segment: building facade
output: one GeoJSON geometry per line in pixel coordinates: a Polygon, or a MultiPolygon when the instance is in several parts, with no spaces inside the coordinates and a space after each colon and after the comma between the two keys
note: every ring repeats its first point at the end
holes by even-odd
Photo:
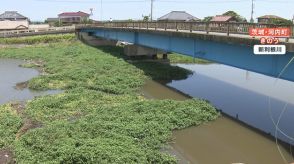
{"type": "Polygon", "coordinates": [[[0,15],[0,29],[1,31],[8,30],[17,30],[28,29],[29,27],[29,19],[26,17],[20,14],[16,11],[7,11],[0,15]]]}
{"type": "Polygon", "coordinates": [[[89,20],[90,14],[79,11],[80,12],[65,12],[58,15],[58,17],[60,24],[65,25],[79,24],[84,22],[88,22],[89,20]]]}
{"type": "Polygon", "coordinates": [[[275,20],[280,19],[284,19],[284,18],[274,15],[263,15],[265,16],[261,16],[256,19],[258,19],[258,23],[265,24],[269,24],[274,23],[275,20]]]}

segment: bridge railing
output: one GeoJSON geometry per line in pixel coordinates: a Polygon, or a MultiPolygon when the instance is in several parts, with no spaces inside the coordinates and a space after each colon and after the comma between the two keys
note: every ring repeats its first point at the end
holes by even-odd
{"type": "MultiPolygon", "coordinates": [[[[246,23],[238,23],[232,22],[228,23],[218,22],[158,22],[142,22],[136,21],[138,22],[105,22],[92,25],[87,25],[90,27],[95,27],[120,28],[124,28],[141,29],[160,30],[164,30],[168,31],[172,30],[177,31],[183,31],[196,32],[196,31],[208,33],[214,32],[217,33],[224,33],[228,35],[233,34],[238,34],[249,35],[249,29],[252,28],[267,28],[282,27],[286,27],[291,29],[291,38],[294,38],[294,25],[278,25],[268,24],[246,23]]],[[[81,28],[86,26],[81,25],[83,26],[79,26],[76,28],[81,28]]]]}
{"type": "Polygon", "coordinates": [[[63,27],[52,27],[48,28],[32,29],[17,30],[1,31],[0,32],[0,37],[3,37],[12,35],[16,35],[30,33],[46,32],[49,31],[73,31],[75,30],[75,26],[65,26],[63,27]]]}

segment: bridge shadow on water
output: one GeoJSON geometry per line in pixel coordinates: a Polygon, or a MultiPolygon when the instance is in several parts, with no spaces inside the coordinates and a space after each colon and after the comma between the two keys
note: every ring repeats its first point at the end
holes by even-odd
{"type": "Polygon", "coordinates": [[[133,65],[144,72],[145,75],[158,82],[162,84],[166,84],[171,82],[173,80],[180,80],[187,79],[192,73],[192,72],[183,68],[173,65],[170,64],[169,60],[157,59],[153,59],[149,56],[145,56],[129,57],[124,54],[124,50],[123,46],[94,46],[90,44],[83,40],[83,43],[89,46],[93,47],[97,49],[113,56],[119,59],[122,59],[129,63],[133,65]]]}

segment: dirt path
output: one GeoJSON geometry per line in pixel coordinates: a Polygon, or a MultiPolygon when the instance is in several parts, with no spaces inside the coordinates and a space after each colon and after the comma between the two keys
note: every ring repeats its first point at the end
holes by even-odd
{"type": "Polygon", "coordinates": [[[13,154],[10,150],[4,149],[5,150],[0,150],[0,164],[10,164],[15,163],[14,159],[13,158],[13,154]]]}

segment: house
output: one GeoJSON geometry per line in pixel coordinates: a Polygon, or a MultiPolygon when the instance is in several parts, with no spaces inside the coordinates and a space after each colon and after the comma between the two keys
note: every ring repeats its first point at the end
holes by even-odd
{"type": "Polygon", "coordinates": [[[210,21],[211,22],[237,22],[237,19],[236,18],[232,16],[221,15],[217,15],[213,17],[210,21]]]}
{"type": "Polygon", "coordinates": [[[19,21],[28,20],[28,18],[20,14],[16,11],[5,11],[4,13],[0,15],[0,21],[8,20],[13,21],[19,21]]]}
{"type": "Polygon", "coordinates": [[[80,24],[79,23],[90,21],[89,20],[90,14],[84,12],[78,11],[80,12],[65,12],[58,15],[59,22],[64,25],[80,24]]]}
{"type": "Polygon", "coordinates": [[[0,15],[0,30],[17,30],[28,29],[29,25],[29,21],[28,18],[20,14],[16,11],[5,11],[4,13],[0,15]]]}
{"type": "Polygon", "coordinates": [[[196,21],[200,21],[200,19],[190,14],[185,12],[186,11],[173,11],[169,13],[159,18],[158,17],[158,21],[175,22],[185,22],[196,21]]]}
{"type": "Polygon", "coordinates": [[[57,26],[55,25],[59,22],[59,18],[47,18],[45,22],[47,23],[51,26],[57,26]]]}
{"type": "Polygon", "coordinates": [[[284,18],[274,15],[263,15],[265,16],[261,16],[256,19],[258,19],[258,23],[263,23],[267,24],[274,23],[275,20],[280,19],[284,20],[284,18]]]}

